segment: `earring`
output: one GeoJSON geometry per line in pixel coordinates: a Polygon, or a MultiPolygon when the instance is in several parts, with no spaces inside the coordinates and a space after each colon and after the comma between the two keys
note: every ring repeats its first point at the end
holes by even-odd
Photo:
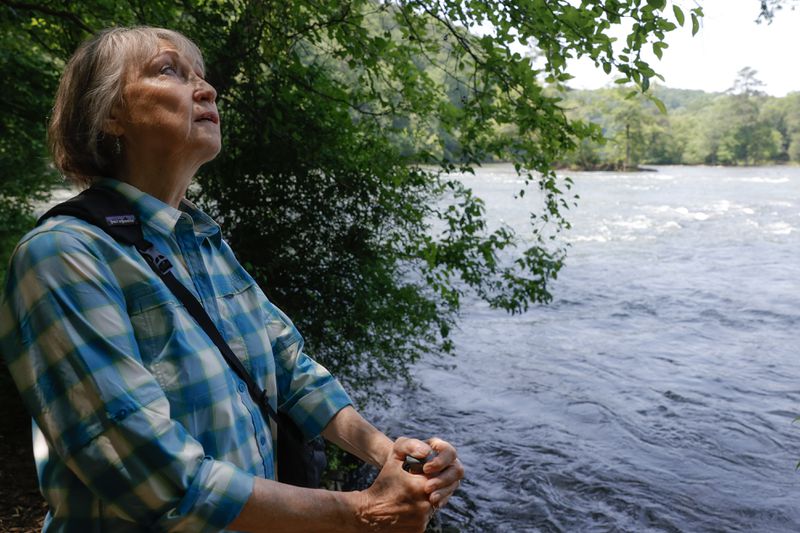
{"type": "Polygon", "coordinates": [[[121,153],[122,148],[121,145],[120,138],[116,136],[114,143],[114,151],[115,155],[119,156],[121,153]]]}

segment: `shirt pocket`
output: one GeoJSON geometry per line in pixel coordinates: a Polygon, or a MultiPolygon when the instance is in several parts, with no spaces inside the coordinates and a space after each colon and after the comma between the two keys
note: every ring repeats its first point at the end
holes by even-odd
{"type": "Polygon", "coordinates": [[[175,298],[166,286],[155,284],[146,289],[141,289],[129,299],[129,312],[143,365],[150,371],[167,397],[173,410],[173,418],[189,412],[208,407],[231,392],[234,385],[227,364],[207,336],[181,303],[175,298]]]}
{"type": "Polygon", "coordinates": [[[127,310],[132,324],[134,336],[138,345],[143,364],[148,368],[165,354],[164,346],[175,333],[175,316],[176,308],[180,305],[167,287],[157,281],[151,283],[141,283],[133,285],[126,291],[127,310]]]}
{"type": "Polygon", "coordinates": [[[275,370],[272,358],[271,340],[265,327],[265,318],[262,305],[264,299],[263,294],[253,279],[245,273],[234,270],[223,283],[215,288],[218,294],[217,303],[224,329],[223,333],[230,347],[243,363],[248,372],[254,377],[261,387],[265,387],[266,376],[275,370]]]}

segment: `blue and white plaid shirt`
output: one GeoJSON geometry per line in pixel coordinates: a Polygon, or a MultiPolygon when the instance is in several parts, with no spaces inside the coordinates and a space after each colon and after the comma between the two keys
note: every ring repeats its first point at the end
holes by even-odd
{"type": "MultiPolygon", "coordinates": [[[[0,312],[0,348],[34,422],[34,450],[41,488],[50,508],[45,531],[217,531],[225,528],[239,513],[252,491],[254,477],[275,478],[273,434],[239,378],[233,373],[211,341],[133,247],[122,246],[97,227],[69,216],[52,217],[23,238],[13,256],[0,312]]],[[[108,179],[103,183],[124,194],[138,210],[146,238],[173,262],[175,275],[201,302],[233,350],[276,407],[286,411],[308,436],[318,435],[333,416],[351,401],[340,385],[326,370],[302,353],[303,340],[289,319],[270,303],[221,238],[219,226],[187,201],[177,210],[127,184],[108,179]]]]}

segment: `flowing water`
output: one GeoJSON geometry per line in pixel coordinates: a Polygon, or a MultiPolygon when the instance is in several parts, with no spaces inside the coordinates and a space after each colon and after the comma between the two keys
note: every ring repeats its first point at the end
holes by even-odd
{"type": "MultiPolygon", "coordinates": [[[[555,301],[515,317],[491,309],[477,300],[467,301],[455,337],[457,357],[431,357],[417,367],[419,390],[405,391],[400,401],[379,417],[391,434],[440,435],[457,444],[468,476],[444,513],[444,522],[465,531],[800,531],[800,423],[793,424],[800,407],[800,168],[658,168],[655,173],[571,173],[581,200],[568,216],[574,226],[565,237],[572,243],[564,270],[552,287],[555,301]]],[[[495,165],[461,179],[487,202],[488,217],[522,229],[535,199],[509,200],[522,186],[509,165],[495,165]]]]}

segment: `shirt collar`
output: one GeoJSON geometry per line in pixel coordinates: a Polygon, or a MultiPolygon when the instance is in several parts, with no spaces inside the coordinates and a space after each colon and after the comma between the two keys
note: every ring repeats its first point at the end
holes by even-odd
{"type": "Polygon", "coordinates": [[[221,242],[221,232],[218,224],[191,202],[184,198],[177,209],[125,182],[110,178],[104,178],[97,181],[98,185],[110,188],[124,195],[138,211],[138,215],[142,224],[166,236],[171,236],[175,231],[176,226],[184,213],[190,217],[195,235],[200,239],[209,238],[215,246],[219,247],[221,242]]]}
{"type": "Polygon", "coordinates": [[[215,246],[219,247],[221,243],[221,231],[219,225],[209,216],[201,210],[192,202],[185,198],[181,200],[180,210],[190,216],[193,222],[195,234],[200,238],[208,238],[215,246]]]}

